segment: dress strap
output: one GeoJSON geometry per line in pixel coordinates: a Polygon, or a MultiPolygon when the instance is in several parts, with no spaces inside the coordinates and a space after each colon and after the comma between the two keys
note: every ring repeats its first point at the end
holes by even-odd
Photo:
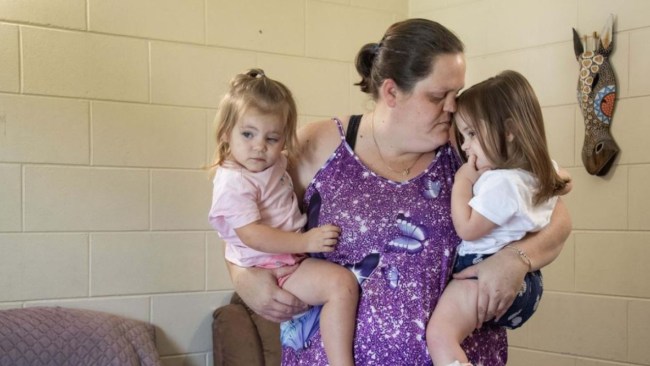
{"type": "Polygon", "coordinates": [[[354,115],[350,117],[350,118],[346,135],[346,141],[352,150],[354,151],[355,146],[359,127],[361,120],[362,115],[354,115]]]}
{"type": "Polygon", "coordinates": [[[335,117],[331,119],[336,123],[336,124],[339,131],[339,134],[342,141],[345,140],[345,133],[341,120],[338,118],[335,117]]]}

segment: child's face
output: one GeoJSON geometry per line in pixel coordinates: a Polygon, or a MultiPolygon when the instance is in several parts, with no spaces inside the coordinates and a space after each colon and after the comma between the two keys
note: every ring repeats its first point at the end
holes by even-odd
{"type": "Polygon", "coordinates": [[[261,172],[274,164],[280,158],[285,143],[284,128],[285,122],[281,115],[268,113],[262,113],[254,108],[250,108],[236,124],[228,138],[231,152],[229,159],[241,165],[248,170],[252,172],[261,172]]]}
{"type": "Polygon", "coordinates": [[[460,114],[456,114],[454,118],[458,129],[463,136],[464,140],[461,147],[468,157],[472,155],[476,156],[476,169],[480,170],[484,168],[493,169],[493,164],[487,157],[480,143],[477,132],[473,127],[469,126],[464,118],[460,114]]]}

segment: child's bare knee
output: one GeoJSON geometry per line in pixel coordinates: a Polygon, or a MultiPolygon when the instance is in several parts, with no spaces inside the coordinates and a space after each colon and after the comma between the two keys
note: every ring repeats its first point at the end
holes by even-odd
{"type": "Polygon", "coordinates": [[[350,271],[344,268],[340,268],[332,278],[327,280],[334,286],[332,290],[338,293],[343,296],[350,297],[358,298],[359,286],[356,278],[354,274],[350,271]]]}
{"type": "Polygon", "coordinates": [[[435,342],[440,339],[442,333],[440,330],[441,328],[437,326],[434,316],[429,321],[426,330],[426,337],[427,343],[431,342],[435,342]]]}

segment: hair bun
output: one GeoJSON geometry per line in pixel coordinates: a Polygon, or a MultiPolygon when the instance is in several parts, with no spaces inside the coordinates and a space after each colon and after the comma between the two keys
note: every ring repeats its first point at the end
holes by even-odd
{"type": "Polygon", "coordinates": [[[266,76],[263,70],[261,69],[251,69],[245,74],[253,78],[259,78],[264,77],[266,76]]]}

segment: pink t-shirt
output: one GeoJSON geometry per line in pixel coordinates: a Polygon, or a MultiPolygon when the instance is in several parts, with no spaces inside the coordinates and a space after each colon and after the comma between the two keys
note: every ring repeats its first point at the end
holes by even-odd
{"type": "Polygon", "coordinates": [[[257,267],[272,268],[295,264],[298,256],[291,254],[264,253],[253,249],[241,242],[234,230],[252,223],[257,222],[285,231],[299,231],[306,224],[306,216],[300,213],[291,178],[286,171],[287,163],[286,159],[283,155],[277,163],[261,172],[255,173],[248,171],[236,163],[227,161],[217,168],[214,180],[212,204],[209,215],[209,221],[226,243],[225,258],[232,263],[244,267],[259,266],[257,267]]]}

